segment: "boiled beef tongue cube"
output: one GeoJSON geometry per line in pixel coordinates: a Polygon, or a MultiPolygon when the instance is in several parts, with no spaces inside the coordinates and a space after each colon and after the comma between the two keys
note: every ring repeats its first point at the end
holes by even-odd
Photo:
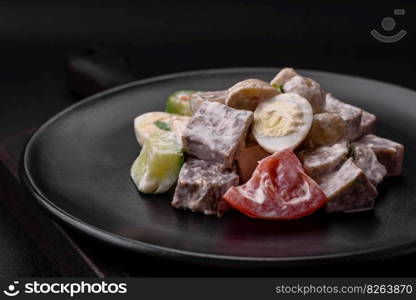
{"type": "Polygon", "coordinates": [[[299,75],[295,75],[288,80],[283,84],[283,91],[286,93],[294,93],[299,95],[307,99],[310,103],[313,109],[313,112],[316,113],[322,112],[324,110],[325,98],[325,93],[321,87],[317,82],[310,78],[299,75]]]}
{"type": "Polygon", "coordinates": [[[350,157],[341,167],[341,168],[332,174],[325,176],[320,183],[320,186],[329,200],[326,207],[326,212],[354,212],[372,209],[374,205],[374,200],[377,196],[377,191],[360,168],[356,166],[350,157]]]}
{"type": "Polygon", "coordinates": [[[232,168],[234,162],[239,149],[244,146],[248,128],[251,124],[253,119],[253,113],[250,111],[234,109],[217,102],[213,102],[205,101],[191,118],[182,135],[183,148],[189,154],[203,160],[214,163],[219,163],[226,169],[232,168]]]}
{"type": "Polygon", "coordinates": [[[376,155],[379,162],[386,168],[387,172],[387,176],[396,176],[401,174],[403,161],[404,151],[404,147],[400,144],[392,141],[388,139],[382,138],[375,135],[370,134],[365,136],[361,138],[358,142],[363,144],[369,147],[373,150],[376,155]]]}
{"type": "Polygon", "coordinates": [[[316,181],[319,182],[322,176],[326,175],[335,171],[346,161],[348,154],[348,148],[346,142],[342,142],[331,146],[322,146],[317,148],[313,150],[306,150],[299,153],[299,157],[306,173],[316,181]]]}
{"type": "Polygon", "coordinates": [[[353,161],[358,167],[362,169],[365,174],[372,184],[376,186],[382,182],[387,173],[386,169],[378,160],[373,150],[369,147],[359,142],[351,143],[353,161]]]}
{"type": "Polygon", "coordinates": [[[360,136],[360,129],[363,110],[359,108],[349,104],[343,102],[337,99],[331,94],[327,94],[325,100],[325,111],[338,114],[347,124],[347,132],[346,139],[350,141],[354,140],[360,136]]]}
{"type": "Polygon", "coordinates": [[[377,119],[375,115],[355,106],[345,103],[337,99],[331,94],[326,94],[325,103],[325,111],[335,113],[337,113],[347,124],[348,129],[346,139],[350,141],[353,141],[369,133],[373,132],[375,125],[377,119]]]}
{"type": "Polygon", "coordinates": [[[198,110],[202,103],[206,101],[217,102],[224,104],[227,93],[227,91],[225,90],[220,90],[218,91],[203,91],[192,93],[190,96],[190,107],[192,114],[193,114],[198,110]]]}
{"type": "Polygon", "coordinates": [[[363,111],[359,130],[360,136],[363,136],[372,133],[374,129],[377,118],[375,115],[370,113],[366,111],[363,111]]]}
{"type": "Polygon", "coordinates": [[[229,205],[222,199],[223,194],[232,186],[239,184],[239,176],[232,172],[224,171],[221,165],[208,162],[196,159],[189,159],[183,166],[180,172],[178,181],[172,203],[173,206],[180,209],[188,209],[194,212],[200,212],[209,215],[214,215],[221,216],[225,211],[229,209],[229,205]]]}

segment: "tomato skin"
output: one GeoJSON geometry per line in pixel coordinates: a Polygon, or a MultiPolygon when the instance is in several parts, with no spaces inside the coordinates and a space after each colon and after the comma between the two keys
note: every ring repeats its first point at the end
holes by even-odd
{"type": "Polygon", "coordinates": [[[260,161],[250,180],[243,185],[231,187],[223,197],[226,202],[236,209],[250,217],[255,218],[277,220],[284,220],[297,219],[307,215],[311,214],[326,204],[328,200],[319,186],[314,180],[304,173],[303,168],[299,160],[291,150],[289,149],[276,153],[260,161]]]}

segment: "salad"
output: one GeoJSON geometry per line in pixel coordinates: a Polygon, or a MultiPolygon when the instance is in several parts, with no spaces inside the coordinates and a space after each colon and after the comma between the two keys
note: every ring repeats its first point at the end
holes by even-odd
{"type": "Polygon", "coordinates": [[[377,187],[385,177],[401,175],[404,151],[403,145],[373,134],[376,121],[375,115],[338,99],[322,89],[319,83],[298,73],[293,68],[283,68],[269,83],[258,79],[248,79],[237,83],[226,90],[214,91],[200,91],[184,90],[173,93],[167,100],[165,112],[148,112],[137,117],[134,121],[134,128],[141,150],[130,171],[132,179],[141,193],[153,194],[166,192],[176,185],[172,203],[173,207],[211,215],[221,216],[232,208],[250,217],[263,219],[282,220],[297,219],[323,209],[329,213],[337,212],[350,213],[373,209],[378,194],[377,187]]]}

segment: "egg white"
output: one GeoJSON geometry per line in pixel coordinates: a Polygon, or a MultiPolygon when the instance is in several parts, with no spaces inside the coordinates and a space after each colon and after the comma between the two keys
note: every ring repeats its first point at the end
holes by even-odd
{"type": "Polygon", "coordinates": [[[135,118],[134,123],[134,127],[137,140],[141,146],[143,146],[144,140],[151,134],[155,132],[162,131],[155,126],[152,126],[154,122],[158,120],[163,121],[169,123],[170,114],[165,112],[149,112],[141,115],[135,118]]]}
{"type": "MultiPolygon", "coordinates": [[[[313,109],[309,102],[303,97],[297,94],[291,93],[284,93],[286,94],[281,94],[259,104],[255,112],[255,116],[260,113],[268,107],[276,102],[283,102],[296,103],[298,106],[302,113],[302,124],[296,126],[295,131],[283,136],[270,136],[258,133],[254,129],[255,126],[252,126],[252,132],[259,145],[263,147],[267,152],[273,153],[281,151],[285,149],[294,149],[305,139],[309,132],[313,121],[313,109]]],[[[256,122],[256,116],[254,122],[256,122]]]]}

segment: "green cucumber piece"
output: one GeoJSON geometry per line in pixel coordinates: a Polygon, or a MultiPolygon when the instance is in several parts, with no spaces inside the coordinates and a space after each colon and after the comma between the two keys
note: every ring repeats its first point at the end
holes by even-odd
{"type": "Polygon", "coordinates": [[[145,139],[144,144],[138,157],[134,162],[130,170],[130,174],[139,191],[145,193],[153,194],[166,192],[176,181],[178,177],[180,169],[183,163],[184,157],[180,143],[179,143],[175,134],[171,132],[164,132],[162,133],[155,133],[145,139]]]}
{"type": "Polygon", "coordinates": [[[192,114],[190,107],[190,95],[196,91],[188,90],[180,90],[170,95],[167,100],[165,111],[169,113],[183,115],[187,116],[191,116],[192,114]]]}

